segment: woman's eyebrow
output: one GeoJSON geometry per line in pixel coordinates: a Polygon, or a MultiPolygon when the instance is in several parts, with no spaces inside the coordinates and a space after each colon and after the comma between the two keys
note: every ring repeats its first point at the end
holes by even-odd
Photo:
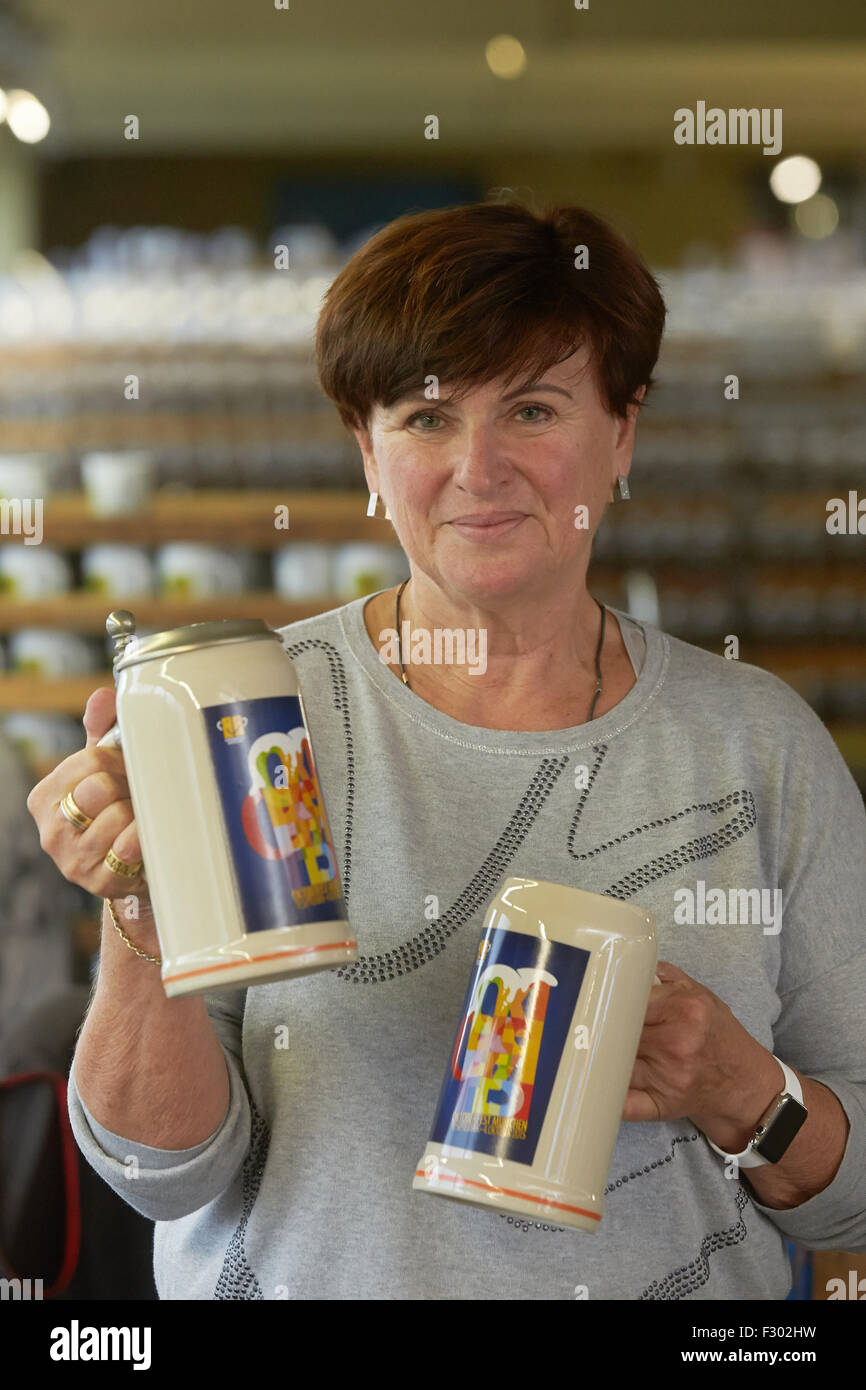
{"type": "Polygon", "coordinates": [[[532,391],[544,391],[555,392],[565,396],[569,399],[572,399],[570,393],[564,389],[552,384],[545,383],[531,382],[523,385],[501,398],[504,402],[512,399],[521,394],[532,391]]]}
{"type": "MultiPolygon", "coordinates": [[[[502,401],[509,401],[524,393],[532,391],[537,392],[541,391],[554,392],[562,395],[571,400],[573,396],[567,391],[553,384],[532,382],[521,386],[501,397],[502,401]]],[[[409,393],[399,398],[392,408],[404,407],[415,401],[428,401],[431,405],[451,403],[452,397],[444,396],[435,398],[431,401],[421,389],[409,393]]]]}

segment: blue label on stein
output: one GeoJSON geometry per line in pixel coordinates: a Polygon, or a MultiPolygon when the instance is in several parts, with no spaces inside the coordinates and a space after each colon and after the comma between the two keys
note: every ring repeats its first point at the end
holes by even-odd
{"type": "Polygon", "coordinates": [[[532,1164],[563,1049],[568,1043],[570,1027],[590,953],[582,948],[500,928],[487,931],[480,944],[475,972],[470,982],[430,1141],[526,1164],[532,1164]]]}
{"type": "Polygon", "coordinates": [[[247,931],[252,932],[316,922],[348,919],[337,864],[311,747],[298,696],[279,696],[207,706],[203,712],[247,931]]]}

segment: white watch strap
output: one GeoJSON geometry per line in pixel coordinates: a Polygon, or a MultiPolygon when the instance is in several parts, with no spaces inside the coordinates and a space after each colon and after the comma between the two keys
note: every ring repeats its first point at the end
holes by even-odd
{"type": "MultiPolygon", "coordinates": [[[[707,1138],[707,1141],[715,1152],[727,1160],[734,1161],[741,1167],[747,1168],[761,1166],[768,1164],[769,1160],[754,1151],[751,1147],[751,1143],[739,1154],[731,1154],[722,1149],[707,1138]]],[[[775,1059],[781,1068],[784,1075],[784,1086],[779,1094],[788,1093],[801,1104],[803,1103],[802,1089],[795,1073],[774,1054],[775,1059]]]]}

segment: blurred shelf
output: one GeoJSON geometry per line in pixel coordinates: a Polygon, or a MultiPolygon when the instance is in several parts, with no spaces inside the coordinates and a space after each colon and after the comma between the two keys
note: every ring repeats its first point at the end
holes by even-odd
{"type": "Polygon", "coordinates": [[[113,609],[128,609],[134,612],[139,628],[168,629],[193,623],[231,619],[262,618],[270,627],[277,628],[343,605],[349,600],[333,596],[294,602],[270,591],[232,596],[219,596],[206,598],[129,596],[118,598],[87,592],[77,592],[39,601],[7,600],[0,609],[0,633],[16,631],[22,628],[56,628],[105,637],[105,621],[113,609]]]}
{"type": "Polygon", "coordinates": [[[288,437],[295,444],[345,443],[351,437],[334,414],[324,411],[303,414],[293,410],[244,413],[211,409],[193,412],[180,412],[136,409],[128,403],[116,410],[65,414],[58,418],[30,418],[0,417],[0,450],[7,452],[47,452],[115,448],[161,448],[182,445],[232,442],[235,447],[288,437]]]}
{"type": "Polygon", "coordinates": [[[840,639],[824,646],[809,640],[790,638],[785,641],[753,643],[741,642],[739,660],[767,670],[786,680],[787,674],[807,669],[820,677],[866,677],[866,644],[840,639]]]}
{"type": "MultiPolygon", "coordinates": [[[[368,493],[357,490],[331,490],[313,491],[273,490],[191,489],[184,491],[163,489],[156,492],[143,510],[126,515],[98,516],[91,512],[84,493],[57,493],[45,499],[43,509],[43,543],[60,549],[75,549],[102,542],[124,542],[147,547],[179,540],[252,547],[261,550],[279,548],[296,540],[397,542],[392,523],[366,515],[368,493]],[[274,524],[277,507],[289,508],[289,530],[277,529],[274,524]]],[[[24,537],[12,534],[2,537],[5,543],[24,544],[24,537]]]]}
{"type": "Polygon", "coordinates": [[[115,686],[111,669],[100,671],[93,671],[81,676],[53,679],[29,673],[12,673],[0,675],[0,713],[13,711],[31,714],[60,714],[81,717],[90,694],[100,686],[115,686]]]}
{"type": "Polygon", "coordinates": [[[639,570],[649,572],[659,589],[667,586],[681,590],[699,592],[710,586],[719,588],[731,586],[734,579],[752,584],[771,584],[782,589],[809,587],[819,590],[838,585],[850,585],[859,590],[866,600],[866,576],[862,560],[840,556],[829,561],[825,555],[804,555],[794,564],[789,557],[776,563],[765,556],[737,555],[735,562],[729,555],[720,556],[711,552],[696,552],[690,561],[655,560],[648,556],[632,556],[614,560],[603,558],[591,560],[588,570],[588,582],[616,586],[623,584],[628,573],[639,570]]]}
{"type": "Polygon", "coordinates": [[[311,379],[316,375],[311,342],[260,344],[253,340],[220,339],[180,341],[174,338],[161,342],[150,339],[137,341],[132,335],[98,340],[77,340],[67,343],[28,341],[16,346],[0,345],[0,367],[35,366],[77,367],[83,362],[103,362],[114,365],[120,356],[134,355],[158,362],[199,360],[218,364],[228,361],[276,361],[299,364],[308,368],[311,379]]]}

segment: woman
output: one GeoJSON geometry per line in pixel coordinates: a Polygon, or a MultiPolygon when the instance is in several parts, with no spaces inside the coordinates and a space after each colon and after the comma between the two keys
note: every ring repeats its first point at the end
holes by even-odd
{"type": "MultiPolygon", "coordinates": [[[[665,311],[657,286],[638,258],[606,224],[582,210],[487,203],[413,215],[389,225],[359,250],[329,289],[316,332],[320,381],[360,444],[368,486],[385,501],[411,567],[408,584],[281,629],[299,672],[350,914],[363,954],[355,966],[203,1000],[164,1000],[156,967],[131,952],[105,916],[102,970],[69,1083],[76,1138],[92,1164],[135,1208],[156,1219],[155,1271],[160,1297],[235,1298],[784,1299],[791,1285],[785,1237],[819,1248],[866,1249],[861,1153],[866,1129],[863,998],[866,815],[858,791],[828,732],[804,702],[775,676],[710,654],[599,604],[585,587],[592,540],[610,496],[626,499],[637,413],[656,364],[665,311]],[[637,902],[657,915],[660,960],[606,1188],[604,1225],[595,1240],[559,1226],[545,1210],[533,1221],[412,1192],[488,903],[506,875],[536,876],[637,902]],[[752,889],[782,891],[784,925],[747,916],[683,920],[682,900],[742,902],[752,889]],[[749,1144],[761,1117],[778,1101],[788,1127],[777,1161],[761,1163],[749,1144]],[[409,620],[410,648],[392,640],[409,620]]],[[[132,866],[141,857],[121,765],[93,746],[114,717],[112,691],[87,703],[88,746],[38,786],[28,803],[59,866],[111,898],[121,884],[103,861],[108,849],[132,866]],[[77,832],[58,810],[66,791],[92,822],[77,832]]],[[[157,940],[145,911],[127,940],[149,956],[157,940]]]]}

